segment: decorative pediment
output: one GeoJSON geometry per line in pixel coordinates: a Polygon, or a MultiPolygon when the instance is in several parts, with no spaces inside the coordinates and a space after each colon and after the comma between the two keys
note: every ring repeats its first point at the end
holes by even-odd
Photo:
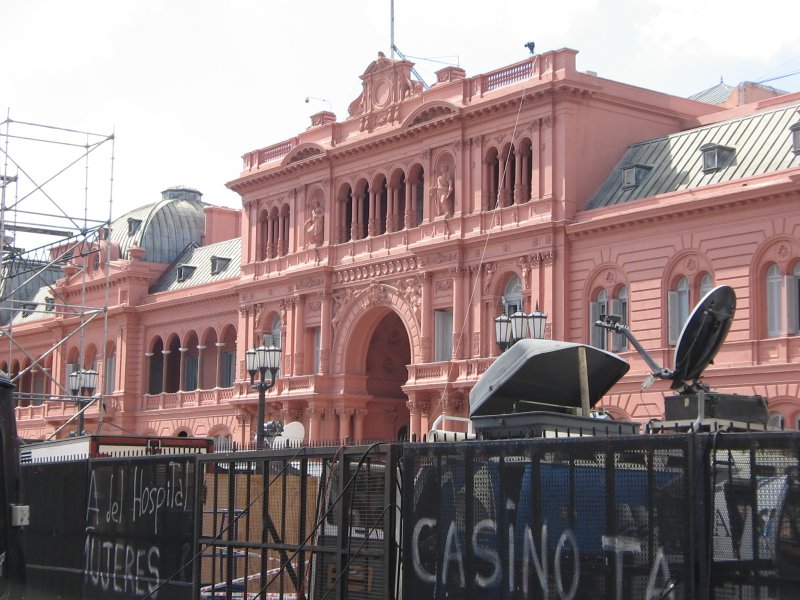
{"type": "Polygon", "coordinates": [[[286,155],[281,164],[284,166],[310,158],[319,155],[324,154],[325,151],[323,147],[317,144],[306,143],[308,144],[301,144],[286,155]]]}
{"type": "Polygon", "coordinates": [[[405,127],[410,128],[426,122],[433,121],[447,115],[457,114],[457,109],[449,103],[440,102],[436,103],[426,104],[410,115],[406,122],[405,127]]]}
{"type": "Polygon", "coordinates": [[[405,60],[394,60],[388,58],[380,51],[377,59],[370,64],[361,76],[362,84],[362,92],[357,99],[350,104],[348,111],[350,117],[356,117],[377,111],[383,110],[408,98],[421,93],[423,84],[410,78],[414,64],[405,60]]]}

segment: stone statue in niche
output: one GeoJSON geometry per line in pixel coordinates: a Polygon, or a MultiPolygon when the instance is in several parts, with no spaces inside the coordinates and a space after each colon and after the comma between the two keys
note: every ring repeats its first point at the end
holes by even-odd
{"type": "Polygon", "coordinates": [[[305,223],[305,230],[308,242],[307,245],[313,245],[318,246],[322,244],[324,235],[324,214],[320,202],[316,202],[313,208],[310,216],[305,223]]]}
{"type": "Polygon", "coordinates": [[[454,211],[454,180],[448,165],[442,167],[439,175],[436,180],[436,185],[434,190],[438,204],[439,215],[448,218],[452,216],[454,211]]]}

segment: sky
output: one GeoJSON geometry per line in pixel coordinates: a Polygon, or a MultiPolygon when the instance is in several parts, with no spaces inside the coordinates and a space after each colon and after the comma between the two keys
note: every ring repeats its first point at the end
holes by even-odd
{"type": "MultiPolygon", "coordinates": [[[[199,189],[208,203],[240,208],[240,197],[224,186],[240,174],[242,154],[294,137],[310,124],[309,115],[330,108],[341,121],[361,89],[359,76],[380,51],[390,55],[390,0],[72,0],[3,0],[0,4],[0,56],[4,57],[0,86],[1,134],[0,174],[18,175],[18,184],[6,188],[5,207],[16,207],[35,222],[52,213],[83,217],[85,223],[115,218],[134,208],[159,200],[161,191],[179,184],[199,189]],[[100,134],[95,137],[20,124],[34,123],[100,134]],[[35,188],[78,158],[78,162],[37,192],[35,188]],[[92,147],[87,160],[84,148],[50,143],[51,139],[92,147]]],[[[785,91],[800,92],[800,36],[797,29],[798,8],[793,0],[573,0],[543,3],[532,0],[394,0],[395,43],[430,84],[443,63],[457,64],[473,77],[528,57],[524,43],[534,40],[537,53],[566,47],[578,50],[578,69],[596,71],[599,76],[684,97],[723,82],[760,81],[785,91]]]]}

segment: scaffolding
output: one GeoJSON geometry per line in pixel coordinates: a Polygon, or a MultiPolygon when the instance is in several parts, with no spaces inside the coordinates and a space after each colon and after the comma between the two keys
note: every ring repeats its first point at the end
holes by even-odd
{"type": "MultiPolygon", "coordinates": [[[[97,349],[97,362],[104,360],[108,335],[107,310],[110,286],[109,254],[101,251],[101,242],[109,237],[113,202],[114,134],[103,134],[36,123],[11,120],[10,113],[0,124],[0,301],[0,363],[7,365],[9,379],[16,384],[15,406],[75,401],[67,382],[47,368],[48,358],[65,343],[78,346],[80,365],[84,362],[84,330],[89,323],[103,319],[103,338],[97,349]],[[25,335],[17,334],[19,317],[44,312],[50,317],[68,317],[61,339],[45,350],[26,348],[25,335]],[[91,261],[104,275],[103,306],[87,304],[86,265],[91,261]],[[59,292],[56,282],[65,276],[65,268],[71,273],[73,282],[81,281],[80,303],[71,302],[59,292]],[[44,383],[24,389],[19,385],[28,374],[44,383]],[[19,370],[12,369],[13,357],[19,358],[19,370]],[[43,296],[49,297],[46,307],[40,301],[43,296]]],[[[105,390],[104,372],[97,390],[105,390]]]]}

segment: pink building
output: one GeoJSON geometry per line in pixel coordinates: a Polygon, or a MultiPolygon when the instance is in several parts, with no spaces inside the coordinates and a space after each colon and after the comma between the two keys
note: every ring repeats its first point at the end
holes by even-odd
{"type": "Polygon", "coordinates": [[[547,337],[592,343],[621,353],[633,365],[629,374],[602,403],[613,416],[645,421],[662,414],[666,383],[640,391],[648,368],[635,352],[591,325],[601,311],[619,312],[655,359],[671,367],[675,340],[688,313],[705,290],[722,283],[734,286],[739,302],[730,337],[704,379],[716,390],[769,396],[770,408],[794,428],[800,415],[800,293],[800,94],[779,95],[773,90],[749,90],[743,106],[714,87],[705,95],[732,107],[670,96],[576,71],[574,51],[564,48],[473,78],[457,67],[444,68],[427,92],[411,78],[411,63],[378,56],[361,75],[363,89],[341,122],[330,111],[313,114],[310,126],[296,137],[244,155],[243,172],[227,185],[242,196],[241,212],[205,205],[195,189],[165,190],[162,200],[117,219],[106,239],[67,266],[52,292],[42,289],[9,325],[30,350],[4,356],[0,367],[20,376],[18,419],[21,436],[34,438],[49,435],[77,410],[62,388],[73,365],[98,368],[103,402],[86,410],[87,429],[171,435],[206,435],[242,444],[252,441],[258,401],[245,369],[245,351],[266,341],[284,348],[278,383],[267,393],[266,418],[302,422],[307,440],[388,439],[427,432],[438,415],[467,416],[469,390],[497,355],[493,319],[503,312],[540,309],[548,315],[547,337]],[[99,303],[107,296],[107,313],[89,322],[64,306],[99,303]],[[82,346],[77,341],[51,348],[75,327],[83,327],[82,346]]]}

